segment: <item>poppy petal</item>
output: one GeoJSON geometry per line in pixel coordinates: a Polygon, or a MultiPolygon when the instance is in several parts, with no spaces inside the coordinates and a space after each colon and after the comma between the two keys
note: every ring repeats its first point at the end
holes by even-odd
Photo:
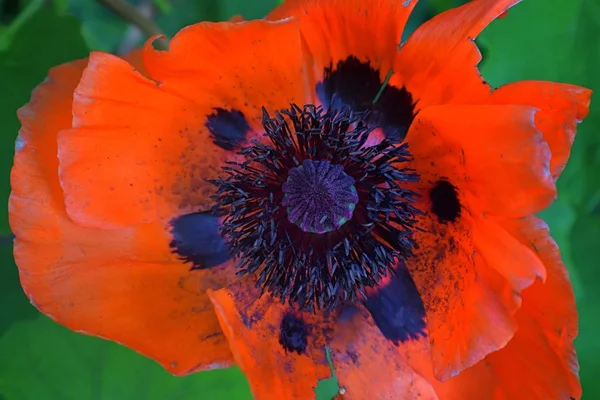
{"type": "Polygon", "coordinates": [[[343,399],[357,400],[368,399],[412,400],[414,399],[433,400],[438,398],[431,384],[431,367],[427,337],[417,338],[402,342],[398,348],[385,338],[364,309],[352,308],[343,310],[335,331],[334,338],[330,347],[333,365],[340,387],[343,399]]]}
{"type": "Polygon", "coordinates": [[[299,20],[302,36],[310,53],[314,60],[317,76],[322,76],[324,67],[345,60],[352,55],[361,61],[370,61],[373,67],[381,70],[383,79],[391,67],[391,63],[397,50],[405,25],[417,1],[413,0],[404,1],[390,0],[287,0],[271,12],[266,18],[273,20],[294,17],[299,20]]]}
{"type": "Polygon", "coordinates": [[[305,59],[297,20],[287,19],[282,21],[255,21],[228,23],[200,23],[183,28],[170,42],[168,51],[154,50],[151,40],[146,43],[143,50],[144,62],[152,79],[159,82],[163,90],[203,107],[217,111],[223,109],[237,115],[233,124],[241,124],[239,116],[243,116],[251,127],[262,131],[262,106],[270,112],[287,108],[293,103],[303,105],[310,99],[311,93],[306,81],[305,59]]]}
{"type": "Polygon", "coordinates": [[[420,112],[416,126],[406,139],[415,158],[413,164],[420,174],[426,175],[430,172],[439,178],[446,177],[460,190],[464,197],[464,206],[475,216],[488,215],[498,215],[520,217],[538,212],[546,207],[555,199],[556,193],[555,183],[549,171],[550,151],[540,132],[536,129],[534,121],[536,111],[533,107],[504,105],[494,106],[476,106],[447,105],[431,107],[420,112]]]}
{"type": "Polygon", "coordinates": [[[538,322],[524,311],[516,316],[519,326],[517,333],[504,349],[490,355],[486,364],[492,369],[495,381],[496,397],[504,399],[524,398],[531,399],[581,399],[581,389],[578,379],[578,370],[575,353],[572,344],[569,346],[570,350],[569,359],[561,358],[562,354],[556,353],[543,328],[539,326],[538,322]],[[575,365],[567,365],[570,361],[575,365]]]}
{"type": "Polygon", "coordinates": [[[248,378],[254,397],[262,400],[313,399],[318,380],[329,378],[331,374],[326,355],[322,322],[313,314],[296,312],[288,306],[281,304],[268,295],[260,296],[253,283],[243,280],[224,289],[208,292],[216,310],[222,328],[230,344],[236,363],[248,378]]]}
{"type": "Polygon", "coordinates": [[[492,218],[487,218],[474,224],[472,234],[475,249],[480,252],[485,259],[488,265],[497,271],[509,282],[514,290],[519,292],[528,287],[538,279],[542,280],[546,280],[546,270],[543,264],[531,249],[527,246],[521,243],[512,235],[499,225],[499,221],[492,218]]]}
{"type": "Polygon", "coordinates": [[[490,93],[491,89],[480,75],[476,67],[481,59],[481,55],[473,41],[489,23],[521,0],[473,0],[463,5],[440,14],[420,26],[407,40],[402,46],[395,59],[393,66],[395,74],[390,80],[390,84],[399,87],[405,86],[410,93],[412,93],[418,109],[423,109],[430,105],[453,103],[470,103],[470,98],[483,96],[490,93]]]}
{"type": "Polygon", "coordinates": [[[364,303],[366,309],[370,312],[373,319],[383,335],[389,340],[397,344],[425,336],[425,311],[422,300],[406,266],[400,264],[392,275],[379,282],[378,286],[367,293],[367,298],[364,303]]]}
{"type": "MultiPolygon", "coordinates": [[[[578,364],[573,342],[578,333],[578,315],[572,285],[569,278],[567,270],[562,261],[559,249],[556,243],[550,235],[548,225],[537,217],[531,216],[524,219],[504,221],[503,227],[523,244],[529,247],[536,253],[547,269],[547,278],[545,282],[537,282],[524,292],[523,299],[523,309],[517,316],[524,319],[529,319],[534,328],[545,340],[537,342],[544,346],[543,350],[547,353],[550,348],[556,356],[551,364],[542,361],[538,365],[548,365],[548,371],[540,371],[539,379],[543,378],[549,385],[537,385],[556,390],[556,395],[541,396],[545,398],[567,398],[572,397],[577,399],[581,398],[581,387],[578,375],[578,364]]],[[[520,350],[516,350],[523,358],[525,353],[520,350]]],[[[521,328],[521,319],[518,324],[521,328]]]]}
{"type": "Polygon", "coordinates": [[[491,96],[487,96],[487,102],[495,104],[518,104],[531,106],[540,109],[535,118],[536,125],[543,135],[544,140],[548,143],[552,154],[550,162],[550,171],[556,180],[567,163],[575,136],[577,125],[588,115],[591,95],[591,90],[583,88],[578,86],[551,82],[533,81],[520,81],[505,85],[494,91],[491,96]]]}
{"type": "Polygon", "coordinates": [[[520,305],[520,297],[497,271],[491,267],[476,249],[472,241],[473,220],[465,216],[458,222],[447,224],[441,223],[435,219],[423,217],[418,227],[425,230],[414,235],[420,246],[414,257],[407,260],[407,265],[421,296],[425,308],[434,372],[438,379],[445,380],[483,359],[486,355],[503,347],[512,337],[517,327],[513,315],[520,305]]]}
{"type": "MultiPolygon", "coordinates": [[[[63,195],[58,178],[58,166],[56,138],[59,130],[71,126],[71,116],[70,109],[72,102],[73,92],[87,64],[87,59],[83,59],[61,65],[50,70],[45,81],[38,86],[33,92],[29,103],[18,110],[18,117],[22,125],[16,140],[14,167],[11,172],[11,199],[17,199],[22,187],[23,197],[31,197],[34,202],[49,203],[60,207],[63,202],[63,195]],[[40,151],[32,151],[39,148],[40,151]]],[[[41,231],[37,234],[44,235],[41,231]]]]}
{"type": "Polygon", "coordinates": [[[92,229],[78,226],[67,216],[58,176],[57,133],[71,125],[71,105],[74,91],[86,65],[86,59],[52,68],[47,79],[35,90],[29,103],[18,111],[22,125],[16,145],[14,165],[11,174],[12,191],[9,202],[10,225],[16,237],[14,252],[24,290],[32,304],[59,323],[74,330],[119,342],[157,361],[174,374],[185,374],[200,370],[232,365],[233,360],[228,344],[221,331],[213,309],[205,292],[207,288],[219,288],[228,284],[236,277],[231,264],[223,264],[208,271],[191,271],[170,251],[168,227],[158,222],[119,230],[92,229]]]}
{"type": "Polygon", "coordinates": [[[534,109],[520,106],[431,106],[419,114],[406,139],[414,158],[412,165],[421,177],[414,190],[422,195],[421,207],[424,213],[414,238],[419,244],[416,255],[406,262],[425,305],[435,373],[438,378],[446,379],[479,361],[488,354],[505,346],[515,332],[514,314],[521,304],[520,292],[538,279],[545,279],[545,268],[528,247],[524,246],[498,223],[498,218],[527,215],[544,207],[553,199],[555,193],[554,182],[548,171],[549,152],[534,124],[534,109]]]}
{"type": "Polygon", "coordinates": [[[198,24],[183,30],[172,40],[168,51],[144,50],[145,67],[153,80],[144,77],[125,61],[109,54],[92,53],[89,64],[75,93],[73,128],[59,133],[60,176],[69,216],[80,225],[104,228],[113,228],[170,219],[176,216],[209,209],[213,204],[210,196],[215,190],[206,179],[217,177],[224,162],[234,157],[234,147],[256,135],[253,128],[262,117],[261,105],[270,109],[288,107],[290,102],[304,103],[304,84],[301,79],[302,55],[297,24],[293,21],[273,22],[256,21],[244,23],[198,24]]]}
{"type": "Polygon", "coordinates": [[[550,236],[546,224],[535,217],[505,221],[501,224],[525,245],[531,247],[543,262],[548,271],[548,276],[545,282],[538,281],[523,292],[523,306],[515,315],[519,328],[510,342],[502,349],[487,356],[484,360],[444,383],[435,383],[436,390],[441,399],[490,398],[507,400],[516,398],[539,399],[581,399],[581,394],[577,358],[574,350],[573,341],[577,334],[577,314],[573,292],[566,269],[562,263],[557,245],[550,236]]]}
{"type": "Polygon", "coordinates": [[[313,1],[297,0],[288,0],[269,14],[268,19],[276,19],[293,16],[299,20],[304,44],[311,56],[315,80],[312,84],[316,91],[319,100],[323,105],[338,108],[349,105],[354,111],[364,111],[369,109],[373,125],[381,128],[385,136],[394,140],[400,140],[404,137],[413,118],[414,101],[412,95],[401,86],[383,85],[390,70],[397,51],[406,22],[417,1],[413,0],[402,1],[394,0],[336,0],[332,1],[322,0],[313,1]]]}

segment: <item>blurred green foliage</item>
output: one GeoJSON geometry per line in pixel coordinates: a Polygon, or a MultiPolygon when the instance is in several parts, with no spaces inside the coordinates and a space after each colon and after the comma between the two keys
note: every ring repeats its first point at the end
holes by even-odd
{"type": "MultiPolygon", "coordinates": [[[[0,217],[0,398],[6,400],[133,399],[250,399],[246,380],[238,369],[206,372],[183,378],[172,377],[155,363],[117,344],[71,332],[41,315],[29,304],[20,287],[11,252],[12,246],[6,211],[0,217]]],[[[144,38],[125,22],[93,0],[53,0],[49,6],[45,0],[0,0],[0,197],[5,203],[9,193],[9,174],[15,137],[19,127],[14,111],[28,100],[32,89],[42,80],[50,67],[86,55],[90,49],[115,52],[141,44],[144,38]]],[[[600,2],[593,0],[525,0],[509,12],[508,16],[493,23],[478,40],[485,57],[481,67],[484,77],[495,86],[521,79],[544,79],[578,84],[600,90],[600,2]]],[[[600,366],[600,291],[596,289],[600,282],[600,160],[600,109],[593,104],[591,114],[580,127],[570,162],[559,182],[559,198],[543,215],[560,245],[574,283],[581,316],[581,332],[577,341],[585,399],[600,399],[600,386],[595,375],[600,366]]],[[[154,20],[170,36],[183,26],[202,20],[223,20],[240,13],[247,18],[258,18],[266,14],[278,0],[137,0],[154,10],[154,20]]],[[[408,31],[413,30],[422,20],[462,2],[457,0],[421,0],[409,24],[408,31]]],[[[319,385],[319,398],[329,398],[338,390],[334,380],[319,385]]]]}

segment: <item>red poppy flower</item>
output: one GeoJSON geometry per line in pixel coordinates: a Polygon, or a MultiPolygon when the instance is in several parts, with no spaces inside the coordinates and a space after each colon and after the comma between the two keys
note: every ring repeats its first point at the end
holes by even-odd
{"type": "Polygon", "coordinates": [[[345,399],[468,399],[473,398],[580,399],[581,393],[573,344],[577,331],[577,317],[571,285],[557,248],[544,223],[532,215],[549,205],[556,195],[555,181],[567,162],[577,123],[587,115],[591,91],[574,86],[549,82],[518,82],[492,90],[475,69],[481,57],[472,39],[518,0],[476,0],[440,15],[418,28],[399,49],[398,42],[415,0],[289,0],[262,21],[202,23],[184,29],[171,40],[169,51],[153,50],[150,40],[143,49],[143,64],[96,52],[88,60],[56,67],[19,114],[23,126],[17,139],[9,218],[16,237],[15,254],[25,292],[40,310],[71,329],[120,342],[154,359],[176,375],[237,364],[246,374],[258,399],[309,399],[318,380],[330,375],[325,349],[329,349],[345,399]]]}

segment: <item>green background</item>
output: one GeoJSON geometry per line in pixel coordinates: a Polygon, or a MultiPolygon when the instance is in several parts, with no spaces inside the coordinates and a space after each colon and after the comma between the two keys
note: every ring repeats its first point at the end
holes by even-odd
{"type": "MultiPolygon", "coordinates": [[[[0,214],[0,400],[48,400],[211,399],[250,399],[248,384],[238,369],[205,372],[182,378],[174,378],[153,362],[117,344],[71,332],[38,313],[28,302],[21,290],[12,256],[12,240],[5,209],[0,214]]],[[[9,176],[15,139],[19,126],[15,113],[16,109],[28,101],[31,91],[45,76],[48,69],[57,64],[85,56],[90,49],[117,52],[140,42],[129,40],[133,28],[94,0],[0,0],[0,197],[5,204],[9,194],[9,176]]],[[[525,0],[509,12],[508,16],[493,23],[478,40],[485,58],[481,66],[485,78],[495,86],[521,79],[544,79],[578,84],[600,90],[600,4],[600,0],[525,0]]],[[[560,245],[574,284],[581,316],[581,331],[577,341],[585,399],[600,399],[600,289],[600,185],[600,152],[600,109],[593,103],[590,115],[580,127],[569,165],[559,182],[559,198],[543,215],[560,245]]],[[[130,3],[153,8],[155,22],[170,36],[187,24],[203,20],[224,20],[237,13],[249,18],[263,17],[275,4],[276,0],[137,0],[130,3]]],[[[423,20],[461,2],[452,0],[421,0],[409,24],[409,32],[423,20]]],[[[336,390],[335,381],[319,385],[319,397],[328,400],[336,390]]]]}

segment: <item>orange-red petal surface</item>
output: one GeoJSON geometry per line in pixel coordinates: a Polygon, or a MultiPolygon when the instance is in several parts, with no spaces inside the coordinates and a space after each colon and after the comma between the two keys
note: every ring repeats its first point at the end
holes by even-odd
{"type": "Polygon", "coordinates": [[[548,272],[546,283],[539,281],[523,292],[523,305],[515,317],[519,327],[511,341],[502,349],[489,355],[479,363],[444,383],[434,382],[436,390],[441,400],[455,400],[483,398],[497,400],[528,399],[581,399],[581,387],[578,376],[578,365],[574,350],[573,341],[577,334],[577,315],[573,293],[566,269],[560,259],[558,248],[549,235],[547,226],[540,220],[534,217],[529,217],[524,219],[503,221],[502,225],[522,243],[532,249],[544,264],[548,272]]]}
{"type": "Polygon", "coordinates": [[[453,103],[471,103],[469,99],[482,96],[490,92],[490,88],[481,77],[476,67],[482,57],[473,41],[489,23],[520,0],[473,0],[462,6],[447,11],[422,24],[407,40],[402,46],[395,59],[393,67],[395,73],[389,83],[399,87],[403,85],[412,93],[418,109],[423,109],[430,105],[453,103]]]}
{"type": "Polygon", "coordinates": [[[517,327],[512,315],[520,305],[520,299],[513,291],[505,280],[485,260],[476,250],[472,237],[473,221],[464,216],[462,222],[449,225],[441,224],[430,216],[424,216],[418,226],[426,232],[418,233],[415,238],[420,245],[414,257],[406,262],[422,298],[426,312],[433,366],[437,378],[445,380],[459,373],[464,369],[478,362],[488,354],[501,348],[512,338],[517,327]]]}
{"type": "Polygon", "coordinates": [[[314,59],[317,77],[323,73],[323,68],[353,55],[362,61],[370,61],[375,68],[382,68],[382,78],[386,75],[396,52],[405,26],[409,16],[417,1],[374,0],[288,0],[269,14],[267,19],[280,19],[294,16],[299,20],[303,39],[311,55],[314,59]]]}
{"type": "Polygon", "coordinates": [[[578,375],[578,364],[573,342],[578,333],[578,317],[572,285],[568,276],[568,272],[561,259],[559,248],[550,235],[548,226],[541,220],[532,216],[523,219],[507,221],[503,223],[504,228],[524,245],[532,249],[544,264],[547,271],[547,278],[545,283],[537,282],[524,292],[523,311],[517,316],[530,321],[525,321],[523,326],[529,323],[542,339],[534,339],[542,346],[544,351],[552,350],[555,356],[543,364],[548,366],[547,371],[541,371],[549,384],[544,391],[543,385],[533,386],[532,390],[547,394],[551,398],[573,397],[579,399],[581,395],[581,387],[578,375]]]}
{"type": "Polygon", "coordinates": [[[256,21],[232,23],[201,23],[184,28],[170,41],[168,51],[155,50],[149,40],[144,47],[144,63],[151,77],[159,82],[162,90],[185,99],[196,107],[227,107],[241,111],[253,127],[262,128],[262,106],[271,111],[289,107],[290,103],[304,104],[310,95],[306,83],[306,74],[298,23],[292,20],[280,21],[256,21]]]}
{"type": "MultiPolygon", "coordinates": [[[[293,16],[299,20],[303,43],[311,56],[315,79],[311,82],[313,89],[317,83],[323,80],[325,68],[336,68],[337,63],[352,57],[363,63],[369,63],[383,81],[390,70],[408,18],[417,1],[413,0],[400,1],[392,0],[288,0],[271,12],[266,18],[274,20],[293,16]]],[[[355,85],[368,85],[362,76],[354,76],[355,85]]],[[[366,87],[367,92],[373,88],[366,87]]],[[[375,94],[379,87],[374,90],[375,94]]]]}
{"type": "Polygon", "coordinates": [[[495,400],[530,399],[581,399],[581,388],[577,374],[578,368],[572,342],[577,332],[577,316],[572,289],[564,266],[560,260],[557,246],[550,237],[544,223],[533,217],[524,219],[503,221],[502,225],[522,243],[534,250],[549,271],[546,282],[539,281],[523,292],[523,306],[514,316],[520,327],[508,344],[459,374],[443,382],[435,378],[429,356],[430,350],[428,338],[409,340],[395,347],[383,338],[368,316],[361,312],[356,312],[350,317],[343,318],[338,324],[331,347],[334,368],[344,394],[339,399],[390,399],[410,400],[414,399],[465,400],[491,399],[495,400]]]}
{"type": "Polygon", "coordinates": [[[500,349],[510,340],[517,327],[513,317],[520,304],[520,292],[538,279],[546,277],[544,267],[531,251],[499,226],[494,216],[522,216],[541,209],[551,201],[555,193],[554,182],[548,171],[549,152],[534,124],[534,109],[517,106],[438,106],[425,109],[417,117],[406,139],[415,158],[412,165],[419,172],[421,179],[414,189],[423,196],[419,204],[425,213],[418,224],[423,231],[416,232],[417,256],[408,260],[407,265],[422,297],[426,309],[435,375],[444,380],[479,361],[491,352],[500,349]],[[432,190],[441,181],[447,181],[455,187],[461,209],[455,221],[441,220],[433,210],[432,190]]]}
{"type": "Polygon", "coordinates": [[[556,188],[549,170],[550,153],[547,145],[534,123],[536,109],[531,107],[519,106],[470,106],[448,105],[429,107],[418,114],[413,134],[407,137],[411,152],[415,157],[414,166],[425,178],[429,172],[449,178],[456,187],[461,185],[466,208],[477,217],[488,215],[499,215],[520,217],[542,210],[552,202],[556,195],[556,188]],[[420,159],[426,157],[426,162],[420,159]]]}
{"type": "Polygon", "coordinates": [[[356,309],[352,311],[354,315],[342,318],[337,324],[331,345],[332,362],[343,394],[340,398],[346,400],[411,400],[415,399],[430,400],[438,399],[429,379],[431,369],[428,340],[424,338],[403,343],[397,348],[383,336],[365,311],[356,309]]]}
{"type": "Polygon", "coordinates": [[[71,329],[117,341],[155,359],[174,374],[184,374],[199,370],[232,365],[232,357],[213,310],[205,292],[207,288],[218,288],[228,284],[233,277],[232,269],[225,265],[212,270],[189,272],[189,265],[184,265],[171,253],[167,228],[158,222],[119,230],[88,229],[77,225],[67,216],[58,177],[57,140],[58,131],[70,127],[73,93],[87,62],[82,60],[51,69],[48,79],[36,89],[29,104],[18,111],[22,125],[16,145],[15,164],[11,176],[12,191],[9,204],[10,224],[16,237],[14,252],[24,290],[33,304],[56,321],[71,329]]]}
{"type": "Polygon", "coordinates": [[[544,139],[549,145],[552,155],[550,163],[550,170],[553,176],[557,179],[567,163],[575,136],[577,124],[583,120],[588,114],[591,94],[591,90],[573,85],[539,81],[518,81],[501,87],[488,96],[483,101],[495,104],[520,104],[535,107],[539,109],[535,119],[536,126],[542,133],[544,139]]]}
{"type": "MultiPolygon", "coordinates": [[[[499,224],[536,255],[548,271],[546,282],[537,281],[523,292],[523,305],[515,314],[518,329],[507,345],[490,354],[473,366],[464,370],[456,376],[442,382],[435,378],[429,356],[430,349],[427,338],[407,341],[395,348],[385,340],[367,316],[358,313],[339,322],[331,347],[334,368],[344,392],[340,399],[413,399],[468,400],[487,399],[498,400],[527,399],[581,399],[581,387],[578,376],[578,367],[573,345],[573,341],[577,334],[577,315],[573,293],[566,269],[560,259],[558,248],[549,235],[547,226],[534,216],[522,219],[503,220],[499,224]]],[[[467,297],[465,303],[477,300],[467,297]]]]}
{"type": "Polygon", "coordinates": [[[253,137],[252,128],[262,116],[261,106],[270,109],[288,107],[290,102],[303,103],[304,87],[301,78],[302,58],[297,27],[295,21],[279,22],[254,21],[245,23],[199,24],[184,29],[171,41],[169,51],[154,51],[149,44],[144,51],[144,64],[153,80],[147,79],[126,62],[108,54],[94,53],[75,93],[73,129],[61,132],[59,136],[60,176],[69,215],[78,223],[88,226],[111,228],[168,219],[182,213],[208,209],[213,204],[209,197],[214,187],[205,179],[217,177],[224,160],[233,157],[226,145],[217,146],[214,142],[228,137],[215,138],[209,131],[210,115],[221,113],[237,116],[230,124],[244,127],[240,141],[253,137]]]}
{"type": "Polygon", "coordinates": [[[248,378],[253,395],[260,400],[306,400],[315,398],[314,390],[319,380],[330,378],[330,369],[327,362],[322,321],[316,315],[296,312],[286,305],[281,305],[278,301],[267,295],[259,298],[258,290],[254,288],[254,282],[246,279],[227,288],[209,292],[223,330],[230,343],[231,349],[237,364],[248,378]],[[291,349],[285,347],[291,344],[296,346],[291,349]],[[287,335],[283,340],[281,335],[287,335]],[[287,322],[291,318],[292,323],[287,322]]]}
{"type": "Polygon", "coordinates": [[[167,51],[154,50],[150,40],[142,51],[125,61],[109,54],[93,53],[90,58],[55,68],[18,115],[22,122],[11,179],[10,222],[16,236],[15,255],[25,293],[42,312],[73,330],[114,340],[154,359],[175,375],[238,364],[247,376],[254,396],[260,400],[312,399],[317,382],[330,376],[324,346],[329,346],[343,399],[444,400],[481,399],[578,399],[582,396],[573,341],[577,333],[577,315],[569,279],[545,224],[530,216],[549,205],[556,195],[555,181],[567,162],[577,123],[588,114],[590,91],[575,86],[541,82],[517,82],[492,91],[475,68],[481,58],[473,39],[493,20],[520,0],[475,0],[440,15],[420,27],[398,51],[401,33],[417,0],[288,0],[262,21],[245,22],[239,17],[222,24],[202,23],[186,28],[173,38],[167,51]],[[205,180],[219,176],[224,162],[235,158],[234,147],[260,137],[262,106],[269,111],[316,102],[374,109],[374,94],[392,68],[384,112],[409,113],[395,128],[398,133],[412,123],[407,139],[421,181],[405,185],[421,195],[415,254],[406,263],[425,307],[427,330],[392,341],[361,306],[334,316],[303,313],[264,294],[261,298],[250,277],[237,282],[231,261],[210,269],[192,271],[172,252],[171,218],[212,207],[213,186],[205,180]],[[459,208],[453,217],[440,216],[432,193],[442,180],[453,188],[459,208]]]}

